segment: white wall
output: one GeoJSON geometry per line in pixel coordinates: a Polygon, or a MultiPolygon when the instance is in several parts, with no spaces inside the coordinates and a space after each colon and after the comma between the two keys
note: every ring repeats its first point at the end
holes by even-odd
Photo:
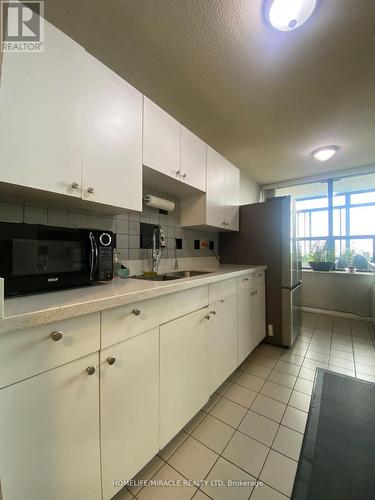
{"type": "Polygon", "coordinates": [[[302,290],[302,305],[306,306],[350,313],[367,316],[372,316],[372,285],[375,281],[375,275],[371,273],[356,273],[352,274],[343,272],[325,272],[303,271],[302,276],[303,285],[302,290]]]}
{"type": "Polygon", "coordinates": [[[243,205],[253,203],[260,201],[260,187],[250,175],[242,170],[240,170],[240,205],[243,205]]]}

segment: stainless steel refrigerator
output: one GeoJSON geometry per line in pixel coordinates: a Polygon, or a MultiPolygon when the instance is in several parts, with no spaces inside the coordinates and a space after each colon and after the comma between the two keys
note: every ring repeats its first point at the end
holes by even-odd
{"type": "Polygon", "coordinates": [[[291,347],[301,330],[301,294],[302,288],[300,259],[298,253],[295,210],[293,201],[290,196],[270,198],[266,202],[240,206],[240,229],[238,233],[220,233],[220,259],[223,264],[263,264],[268,266],[266,274],[266,301],[267,341],[272,344],[291,347]]]}

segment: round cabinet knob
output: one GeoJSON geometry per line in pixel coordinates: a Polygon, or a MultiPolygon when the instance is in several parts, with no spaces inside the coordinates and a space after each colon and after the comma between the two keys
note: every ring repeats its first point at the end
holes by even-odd
{"type": "Polygon", "coordinates": [[[249,281],[249,278],[244,278],[243,281],[247,281],[245,282],[249,281]]]}
{"type": "Polygon", "coordinates": [[[63,338],[63,334],[64,335],[62,331],[55,331],[51,333],[51,337],[53,341],[59,341],[63,338]]]}
{"type": "Polygon", "coordinates": [[[184,173],[182,176],[182,178],[186,179],[187,177],[187,173],[184,173]]]}
{"type": "Polygon", "coordinates": [[[212,310],[211,312],[210,310],[210,314],[215,316],[216,314],[216,310],[212,310]]]}
{"type": "Polygon", "coordinates": [[[133,308],[133,313],[135,316],[139,316],[141,313],[141,309],[139,308],[135,308],[134,310],[133,308]]]}
{"type": "Polygon", "coordinates": [[[176,170],[176,175],[180,175],[181,173],[181,172],[179,169],[177,172],[176,170]]]}
{"type": "Polygon", "coordinates": [[[211,317],[210,314],[207,314],[205,317],[206,320],[210,320],[211,317]]]}
{"type": "Polygon", "coordinates": [[[223,303],[226,301],[223,299],[221,299],[220,302],[223,303]]]}
{"type": "Polygon", "coordinates": [[[72,188],[72,189],[76,190],[79,189],[80,185],[78,182],[73,182],[71,186],[72,188]]]}
{"type": "Polygon", "coordinates": [[[96,190],[92,187],[88,187],[87,191],[89,194],[93,194],[95,191],[96,190]]]}
{"type": "Polygon", "coordinates": [[[88,375],[90,375],[90,376],[95,374],[96,370],[96,368],[94,365],[92,366],[87,367],[86,372],[87,370],[88,375]]]}
{"type": "Polygon", "coordinates": [[[115,361],[116,363],[116,358],[112,356],[109,356],[107,359],[107,363],[110,365],[114,365],[115,361]]]}

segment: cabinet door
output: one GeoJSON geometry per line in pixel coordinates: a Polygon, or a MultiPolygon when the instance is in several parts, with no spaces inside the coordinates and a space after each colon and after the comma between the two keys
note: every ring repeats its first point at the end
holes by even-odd
{"type": "Polygon", "coordinates": [[[81,196],[81,164],[82,114],[80,97],[83,85],[82,68],[84,60],[84,49],[46,21],[44,21],[45,37],[45,51],[41,53],[4,53],[0,94],[0,150],[1,156],[0,181],[13,184],[79,197],[81,196]],[[75,182],[77,189],[71,187],[75,182]]]}
{"type": "Polygon", "coordinates": [[[150,331],[110,347],[101,352],[101,439],[103,496],[104,500],[112,498],[119,489],[113,486],[113,480],[129,480],[159,451],[159,328],[150,331]]]}
{"type": "Polygon", "coordinates": [[[186,128],[181,125],[181,181],[202,191],[206,191],[206,165],[207,147],[205,143],[186,128]]]}
{"type": "Polygon", "coordinates": [[[240,180],[239,169],[234,166],[230,163],[226,161],[225,170],[225,214],[226,228],[231,230],[238,231],[239,229],[239,198],[240,180]]]}
{"type": "Polygon", "coordinates": [[[206,317],[209,309],[205,308],[170,322],[160,327],[160,448],[164,447],[205,404],[210,394],[209,380],[208,359],[211,355],[208,351],[208,321],[206,317]]]}
{"type": "Polygon", "coordinates": [[[238,295],[238,319],[239,341],[239,363],[241,363],[250,353],[253,347],[253,335],[254,327],[252,315],[252,297],[250,291],[244,291],[238,295]]]}
{"type": "Polygon", "coordinates": [[[84,199],[104,204],[131,210],[142,211],[142,94],[93,57],[87,54],[85,72],[86,77],[84,115],[83,150],[82,195],[84,199]]]}
{"type": "Polygon", "coordinates": [[[146,97],[144,97],[144,112],[143,135],[143,164],[170,177],[179,180],[181,179],[181,164],[180,157],[181,135],[180,124],[163,110],[146,97]]]}
{"type": "Polygon", "coordinates": [[[222,228],[225,228],[225,211],[224,207],[225,203],[225,159],[218,153],[207,145],[207,177],[206,200],[206,223],[209,225],[222,228]]]}
{"type": "Polygon", "coordinates": [[[32,500],[65,500],[70,499],[101,500],[99,436],[99,376],[98,371],[91,376],[86,372],[87,367],[98,365],[98,354],[96,353],[0,390],[0,462],[2,497],[5,500],[27,499],[32,500]]]}
{"type": "Polygon", "coordinates": [[[266,336],[266,318],[265,295],[265,285],[262,285],[254,290],[253,289],[252,302],[252,311],[254,328],[253,337],[253,344],[252,349],[256,347],[266,336]]]}
{"type": "Polygon", "coordinates": [[[209,377],[210,381],[210,393],[212,393],[219,387],[238,366],[238,334],[237,311],[237,294],[220,300],[210,305],[209,308],[211,318],[208,323],[209,325],[209,358],[208,360],[210,371],[209,377]]]}

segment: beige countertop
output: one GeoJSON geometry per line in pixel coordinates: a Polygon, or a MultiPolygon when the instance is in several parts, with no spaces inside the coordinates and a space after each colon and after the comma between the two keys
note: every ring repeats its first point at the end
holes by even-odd
{"type": "Polygon", "coordinates": [[[221,265],[208,274],[188,278],[184,278],[172,281],[158,282],[128,278],[115,278],[111,283],[102,283],[67,290],[53,291],[19,297],[12,297],[4,299],[4,308],[3,317],[0,321],[0,333],[36,326],[116,307],[123,305],[188,289],[198,286],[207,285],[221,280],[240,276],[250,272],[265,270],[267,266],[247,266],[221,265]]]}

